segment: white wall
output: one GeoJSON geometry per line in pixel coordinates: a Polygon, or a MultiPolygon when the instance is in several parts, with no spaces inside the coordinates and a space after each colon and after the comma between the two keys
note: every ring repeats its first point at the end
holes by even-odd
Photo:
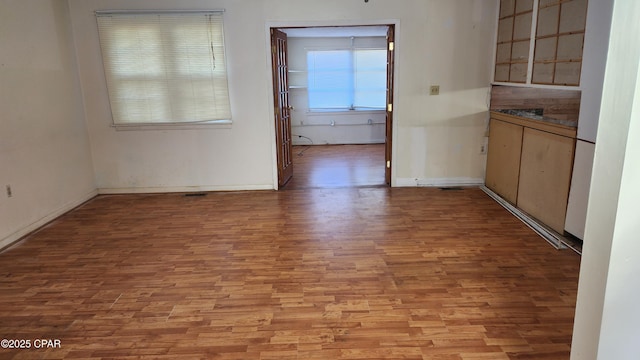
{"type": "Polygon", "coordinates": [[[221,0],[169,0],[147,1],[105,0],[69,0],[95,166],[97,186],[102,191],[165,191],[187,189],[244,189],[276,187],[274,130],[268,28],[301,25],[343,25],[396,23],[396,89],[393,181],[394,185],[414,185],[434,180],[442,182],[473,181],[483,183],[485,156],[479,153],[487,120],[487,95],[490,76],[497,0],[408,0],[402,1],[380,0],[367,3],[361,1],[259,0],[245,1],[221,0]],[[115,131],[112,127],[93,10],[125,8],[181,9],[224,8],[231,98],[234,124],[229,128],[209,128],[205,130],[173,130],[115,131]],[[441,96],[428,96],[428,90],[431,84],[440,84],[441,96]]]}
{"type": "Polygon", "coordinates": [[[583,57],[580,88],[582,92],[577,138],[595,143],[596,139],[602,92],[611,24],[611,17],[614,0],[590,0],[588,4],[587,20],[583,50],[583,57]]]}
{"type": "MultiPolygon", "coordinates": [[[[315,50],[322,49],[326,50],[347,49],[351,47],[351,39],[347,37],[336,38],[316,37],[309,38],[301,37],[289,37],[287,43],[289,69],[295,71],[289,74],[289,85],[294,86],[289,93],[290,103],[294,108],[291,114],[292,118],[293,145],[309,145],[311,140],[314,144],[352,144],[385,143],[385,128],[386,114],[385,110],[375,111],[316,112],[309,112],[307,84],[307,50],[311,49],[315,50]],[[301,135],[307,138],[301,138],[294,135],[301,135]],[[296,85],[301,87],[295,89],[296,85]]],[[[361,37],[354,39],[355,48],[376,48],[385,49],[387,44],[385,37],[361,37]]]]}
{"type": "Polygon", "coordinates": [[[85,125],[80,88],[76,70],[74,49],[67,4],[65,0],[2,0],[0,4],[0,214],[0,249],[73,207],[95,195],[95,190],[88,135],[85,125]],[[7,197],[5,189],[9,184],[13,191],[13,197],[7,197]]]}
{"type": "MultiPolygon", "coordinates": [[[[588,5],[587,19],[583,51],[583,58],[581,76],[581,99],[577,135],[578,139],[594,143],[596,139],[602,96],[605,69],[607,58],[613,0],[591,0],[588,5]]],[[[573,173],[566,219],[566,230],[584,241],[584,224],[585,224],[592,165],[591,161],[594,155],[594,146],[578,141],[576,148],[576,160],[573,173]]]]}
{"type": "Polygon", "coordinates": [[[637,359],[640,352],[640,309],[637,305],[640,294],[640,227],[637,205],[640,201],[640,116],[640,43],[636,35],[640,33],[640,3],[635,0],[616,0],[614,9],[598,131],[588,209],[575,319],[571,359],[579,360],[602,359],[630,360],[637,359]]]}
{"type": "Polygon", "coordinates": [[[307,145],[312,144],[316,145],[333,144],[372,144],[376,143],[383,144],[385,141],[385,129],[386,113],[383,111],[354,111],[334,113],[302,113],[297,108],[292,112],[300,114],[298,116],[292,115],[294,126],[292,123],[293,145],[307,145]],[[304,136],[299,137],[295,135],[304,136]]]}

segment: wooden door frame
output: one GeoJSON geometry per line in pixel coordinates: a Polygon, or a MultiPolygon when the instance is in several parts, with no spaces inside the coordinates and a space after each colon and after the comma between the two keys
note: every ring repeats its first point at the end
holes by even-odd
{"type": "Polygon", "coordinates": [[[394,107],[395,97],[395,80],[396,76],[395,71],[395,64],[396,60],[395,56],[396,50],[395,52],[396,25],[388,25],[387,28],[387,75],[386,84],[387,91],[386,95],[385,134],[385,183],[391,188],[393,179],[392,173],[392,165],[394,164],[393,155],[393,136],[395,132],[393,127],[394,123],[394,115],[395,111],[394,107]]]}
{"type": "MultiPolygon", "coordinates": [[[[277,161],[277,146],[275,126],[276,119],[274,115],[275,111],[273,87],[274,82],[272,70],[271,35],[271,29],[304,28],[329,27],[374,26],[385,26],[394,28],[394,37],[395,47],[393,53],[394,62],[393,75],[393,98],[396,102],[398,98],[397,90],[398,68],[398,52],[397,39],[399,38],[400,30],[399,20],[380,20],[382,21],[362,22],[342,22],[340,21],[315,23],[311,24],[307,22],[288,22],[270,21],[265,24],[266,41],[268,73],[268,95],[270,107],[269,110],[269,125],[272,147],[272,162],[273,189],[279,190],[278,168],[277,161]]],[[[390,152],[391,159],[390,176],[391,182],[386,186],[391,187],[395,187],[395,170],[397,142],[397,112],[398,108],[394,103],[393,108],[393,120],[391,124],[392,132],[390,143],[385,141],[386,151],[390,152]]],[[[386,168],[386,158],[385,163],[381,164],[386,168]]],[[[389,121],[387,116],[385,116],[385,121],[389,121]]]]}

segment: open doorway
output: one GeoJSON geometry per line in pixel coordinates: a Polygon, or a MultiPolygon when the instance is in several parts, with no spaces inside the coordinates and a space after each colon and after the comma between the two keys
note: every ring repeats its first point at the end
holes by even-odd
{"type": "Polygon", "coordinates": [[[278,162],[278,188],[391,185],[391,144],[393,84],[393,25],[362,26],[272,28],[272,50],[274,105],[278,162]]]}

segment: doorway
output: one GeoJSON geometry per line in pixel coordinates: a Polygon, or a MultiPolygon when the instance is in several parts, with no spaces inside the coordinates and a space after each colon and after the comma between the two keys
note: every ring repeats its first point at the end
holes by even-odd
{"type": "MultiPolygon", "coordinates": [[[[360,173],[382,172],[384,176],[382,184],[391,185],[394,48],[394,25],[370,25],[365,26],[289,27],[271,28],[272,67],[277,163],[278,188],[282,188],[303,171],[315,171],[313,176],[308,172],[301,174],[306,180],[297,183],[307,183],[323,169],[329,168],[328,163],[335,161],[334,170],[344,164],[339,153],[344,150],[343,158],[350,159],[360,158],[362,167],[352,171],[360,173]],[[382,149],[383,153],[373,170],[369,164],[382,149]],[[334,68],[327,69],[325,65],[314,67],[322,59],[334,68]],[[343,69],[352,64],[351,74],[343,69]],[[300,163],[301,169],[295,171],[296,161],[300,163]],[[317,161],[324,153],[327,157],[322,161],[317,161]],[[369,157],[366,153],[367,149],[372,152],[369,157]],[[308,158],[301,159],[304,152],[308,158]],[[345,65],[337,65],[342,61],[345,65]]],[[[343,182],[342,186],[357,186],[374,185],[361,179],[351,183],[343,182]]]]}

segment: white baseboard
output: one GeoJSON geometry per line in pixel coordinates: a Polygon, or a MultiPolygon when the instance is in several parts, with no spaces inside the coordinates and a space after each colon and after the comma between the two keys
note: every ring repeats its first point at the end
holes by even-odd
{"type": "Polygon", "coordinates": [[[484,179],[480,178],[459,177],[457,178],[396,178],[395,187],[442,187],[465,186],[480,186],[484,184],[484,179]]]}
{"type": "MultiPolygon", "coordinates": [[[[521,210],[509,203],[497,194],[485,186],[480,186],[481,190],[483,191],[509,212],[520,220],[526,225],[539,235],[556,249],[565,249],[569,246],[563,241],[562,236],[553,230],[540,223],[536,220],[521,210]]],[[[581,252],[573,247],[571,247],[572,249],[580,254],[581,252]]]]}
{"type": "Polygon", "coordinates": [[[8,247],[30,233],[36,230],[80,205],[98,195],[98,190],[94,190],[73,201],[67,203],[38,220],[18,230],[6,237],[0,240],[0,250],[8,247]]]}
{"type": "Polygon", "coordinates": [[[260,190],[274,190],[274,185],[250,185],[228,186],[188,186],[166,187],[145,187],[123,188],[102,188],[98,189],[98,194],[130,194],[153,193],[169,193],[192,192],[226,191],[237,191],[260,190]]]}

